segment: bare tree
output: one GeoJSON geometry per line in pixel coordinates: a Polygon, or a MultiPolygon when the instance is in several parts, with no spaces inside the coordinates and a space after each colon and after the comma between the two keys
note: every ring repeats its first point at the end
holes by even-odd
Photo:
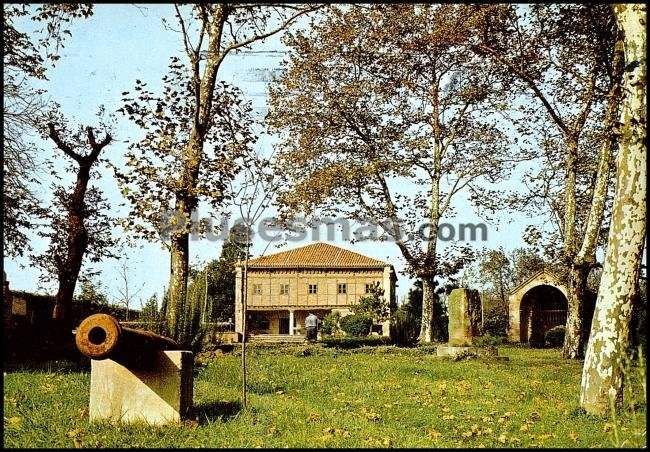
{"type": "Polygon", "coordinates": [[[117,288],[118,297],[114,297],[116,304],[124,306],[126,310],[126,315],[125,320],[129,321],[129,312],[130,308],[133,304],[133,302],[139,295],[144,287],[145,283],[138,285],[134,285],[131,281],[130,275],[131,271],[129,264],[129,257],[123,253],[118,266],[117,272],[120,284],[117,288]]]}
{"type": "MultiPolygon", "coordinates": [[[[38,234],[50,242],[46,252],[30,256],[35,263],[45,270],[45,279],[57,274],[58,279],[58,288],[52,319],[63,321],[68,319],[75,289],[85,257],[92,262],[98,262],[104,258],[113,256],[112,247],[118,242],[112,235],[113,219],[107,215],[108,204],[99,189],[91,185],[91,180],[99,177],[97,167],[100,162],[106,162],[99,156],[103,149],[111,143],[112,137],[107,131],[102,141],[97,141],[93,127],[80,127],[75,131],[70,129],[65,120],[59,118],[56,126],[52,121],[48,125],[48,135],[60,152],[73,161],[67,171],[75,172],[74,186],[68,189],[56,182],[53,183],[54,205],[39,208],[39,216],[46,221],[45,230],[39,230],[38,234]]],[[[102,123],[101,127],[107,130],[108,126],[102,123]]]]}
{"type": "MultiPolygon", "coordinates": [[[[241,220],[238,243],[241,248],[243,256],[243,265],[241,290],[240,294],[242,302],[242,339],[241,358],[242,380],[242,406],[247,407],[247,364],[246,359],[247,325],[248,268],[253,229],[274,199],[280,185],[279,173],[273,163],[273,157],[266,159],[255,153],[250,153],[247,157],[241,179],[230,186],[234,195],[233,199],[241,220]]],[[[274,240],[269,240],[261,254],[264,255],[274,240]]]]}

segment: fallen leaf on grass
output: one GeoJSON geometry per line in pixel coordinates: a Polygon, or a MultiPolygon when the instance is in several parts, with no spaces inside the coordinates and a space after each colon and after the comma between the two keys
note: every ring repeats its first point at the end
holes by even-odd
{"type": "Polygon", "coordinates": [[[15,417],[5,418],[5,422],[12,426],[19,426],[22,422],[22,418],[17,416],[13,416],[15,417]]]}
{"type": "Polygon", "coordinates": [[[364,407],[362,411],[367,420],[371,421],[372,422],[377,422],[381,420],[381,416],[377,413],[364,407]]]}
{"type": "Polygon", "coordinates": [[[445,420],[451,420],[455,419],[455,417],[452,413],[451,415],[446,415],[442,416],[442,419],[445,420]]]}
{"type": "Polygon", "coordinates": [[[329,435],[331,436],[338,435],[343,437],[347,437],[351,435],[350,434],[347,430],[330,427],[323,429],[323,431],[325,434],[325,436],[329,435]]]}

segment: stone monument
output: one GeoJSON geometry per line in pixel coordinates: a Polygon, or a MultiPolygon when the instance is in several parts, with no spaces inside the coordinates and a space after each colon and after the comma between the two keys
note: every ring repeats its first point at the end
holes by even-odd
{"type": "Polygon", "coordinates": [[[478,291],[464,288],[459,288],[453,290],[449,296],[448,301],[448,327],[449,337],[448,344],[439,346],[436,349],[437,356],[441,356],[456,357],[463,354],[467,354],[479,356],[483,355],[492,356],[496,356],[496,349],[492,347],[476,347],[473,342],[474,338],[481,334],[482,314],[481,298],[478,291]]]}
{"type": "Polygon", "coordinates": [[[452,291],[448,299],[448,317],[449,321],[448,325],[449,339],[448,344],[451,346],[467,346],[472,345],[473,338],[479,335],[482,321],[481,302],[479,291],[469,289],[459,288],[452,291]]]}

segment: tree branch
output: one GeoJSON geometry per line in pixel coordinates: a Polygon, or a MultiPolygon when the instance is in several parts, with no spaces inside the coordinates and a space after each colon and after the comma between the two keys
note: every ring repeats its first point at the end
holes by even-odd
{"type": "Polygon", "coordinates": [[[570,134],[571,132],[563,120],[555,110],[532,78],[523,72],[522,70],[506,59],[502,58],[495,50],[485,45],[476,45],[472,46],[475,50],[479,50],[479,54],[482,52],[488,53],[494,57],[499,62],[505,65],[516,75],[528,85],[535,95],[542,103],[553,120],[565,134],[570,134]]]}
{"type": "Polygon", "coordinates": [[[59,149],[79,163],[82,163],[84,157],[77,153],[66,143],[60,138],[58,133],[55,129],[53,123],[48,123],[49,133],[49,137],[52,139],[59,149]]]}
{"type": "Polygon", "coordinates": [[[282,24],[266,33],[257,34],[239,43],[236,42],[225,48],[222,54],[224,56],[231,51],[244,47],[253,43],[254,42],[265,39],[285,29],[301,16],[320,9],[323,5],[316,5],[299,11],[282,23],[282,24]]]}
{"type": "Polygon", "coordinates": [[[84,160],[88,163],[93,163],[97,158],[102,149],[109,144],[112,140],[111,136],[107,131],[103,140],[97,144],[92,127],[87,127],[87,132],[89,143],[91,147],[92,151],[89,155],[84,157],[84,160]]]}

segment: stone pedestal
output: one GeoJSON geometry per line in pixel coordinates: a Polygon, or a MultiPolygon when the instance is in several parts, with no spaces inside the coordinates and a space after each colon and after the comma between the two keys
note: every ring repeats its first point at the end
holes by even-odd
{"type": "Polygon", "coordinates": [[[448,324],[449,340],[448,344],[451,346],[468,346],[472,344],[472,339],[480,334],[480,329],[482,317],[480,294],[475,290],[459,288],[453,290],[449,296],[448,303],[448,324]]]}
{"type": "Polygon", "coordinates": [[[508,359],[506,358],[498,358],[498,349],[495,347],[485,347],[463,346],[457,346],[441,345],[436,348],[436,355],[439,357],[448,357],[455,358],[464,355],[469,355],[479,357],[484,357],[493,358],[501,360],[508,359]]]}
{"type": "Polygon", "coordinates": [[[91,360],[91,378],[89,416],[91,421],[104,420],[122,421],[127,423],[142,422],[154,425],[179,422],[188,416],[192,407],[193,391],[193,354],[188,351],[157,351],[153,365],[143,369],[131,369],[111,359],[91,360]]]}

